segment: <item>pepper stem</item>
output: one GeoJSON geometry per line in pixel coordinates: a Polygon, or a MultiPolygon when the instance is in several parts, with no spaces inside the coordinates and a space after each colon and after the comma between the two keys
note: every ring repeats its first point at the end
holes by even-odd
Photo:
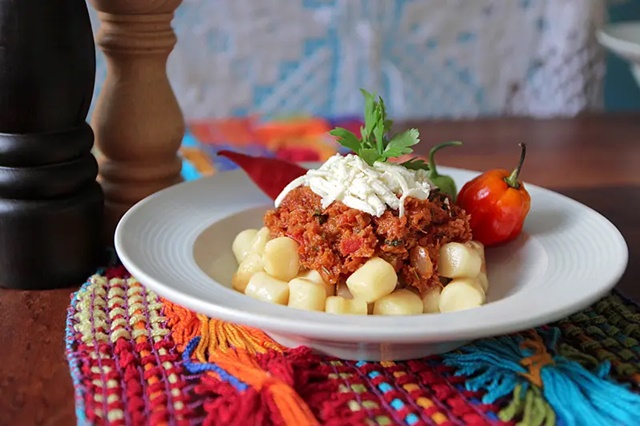
{"type": "Polygon", "coordinates": [[[429,152],[428,164],[430,176],[438,176],[437,172],[435,160],[435,153],[441,149],[445,147],[454,146],[461,146],[463,142],[459,141],[447,141],[449,142],[444,142],[433,147],[429,152]]]}
{"type": "Polygon", "coordinates": [[[525,159],[526,153],[526,143],[520,143],[519,145],[521,148],[521,153],[518,165],[512,172],[509,177],[505,178],[505,182],[511,187],[516,189],[520,187],[519,179],[519,175],[523,165],[525,159]]]}

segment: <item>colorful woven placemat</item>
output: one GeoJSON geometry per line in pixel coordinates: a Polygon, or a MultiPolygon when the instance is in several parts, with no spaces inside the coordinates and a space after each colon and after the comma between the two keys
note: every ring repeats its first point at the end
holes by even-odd
{"type": "MultiPolygon", "coordinates": [[[[260,331],[208,318],[164,300],[145,288],[118,265],[94,274],[73,297],[67,318],[67,356],[75,388],[78,424],[97,425],[407,425],[636,425],[640,423],[640,308],[616,294],[609,295],[588,309],[556,323],[514,335],[482,340],[447,354],[413,361],[376,363],[339,360],[313,354],[308,348],[284,349],[260,331]]],[[[326,138],[326,130],[336,125],[357,129],[359,121],[299,117],[275,123],[263,123],[254,118],[206,121],[191,124],[181,150],[184,160],[183,176],[190,180],[233,168],[233,164],[214,155],[221,149],[235,149],[243,152],[297,160],[322,161],[335,152],[336,144],[326,138]]]]}
{"type": "Polygon", "coordinates": [[[376,363],[338,360],[312,354],[307,348],[284,349],[258,330],[234,325],[200,315],[162,299],[128,275],[122,266],[97,272],[73,297],[67,320],[67,355],[76,391],[78,424],[143,425],[371,425],[481,425],[492,424],[553,425],[635,425],[640,417],[640,313],[637,306],[613,293],[588,309],[554,324],[514,335],[482,340],[447,354],[413,361],[376,363]]]}

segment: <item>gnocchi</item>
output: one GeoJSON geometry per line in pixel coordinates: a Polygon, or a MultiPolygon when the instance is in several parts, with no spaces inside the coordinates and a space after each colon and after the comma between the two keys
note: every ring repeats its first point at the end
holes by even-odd
{"type": "Polygon", "coordinates": [[[232,250],[237,262],[240,264],[251,251],[252,249],[253,243],[258,233],[258,229],[248,229],[239,233],[234,240],[232,244],[232,250]]]}
{"type": "Polygon", "coordinates": [[[439,304],[442,287],[440,286],[435,286],[430,289],[426,292],[422,298],[423,313],[436,313],[440,312],[439,304]]]}
{"type": "Polygon", "coordinates": [[[336,295],[342,297],[346,299],[353,299],[353,296],[346,284],[347,283],[341,283],[337,285],[336,290],[336,295]]]}
{"type": "Polygon", "coordinates": [[[488,279],[486,272],[482,272],[476,277],[478,281],[478,282],[485,293],[488,292],[489,288],[489,284],[488,279]]]}
{"type": "Polygon", "coordinates": [[[482,260],[478,252],[474,249],[464,244],[463,243],[448,243],[442,246],[439,253],[439,264],[438,271],[441,276],[448,278],[467,278],[476,277],[480,272],[482,264],[482,260]]]}
{"type": "Polygon", "coordinates": [[[255,253],[249,253],[240,264],[236,272],[232,278],[232,286],[236,291],[244,292],[249,281],[254,274],[264,270],[261,256],[255,253]]]}
{"type": "Polygon", "coordinates": [[[481,267],[480,272],[477,277],[479,282],[485,293],[488,291],[489,284],[487,274],[486,265],[486,261],[484,245],[477,241],[472,241],[467,242],[466,244],[475,250],[479,255],[481,259],[481,267]]]}
{"type": "Polygon", "coordinates": [[[232,252],[239,265],[232,277],[232,288],[252,298],[297,309],[347,315],[411,315],[452,312],[484,305],[489,287],[484,246],[477,241],[445,243],[440,249],[437,261],[432,263],[423,247],[417,247],[411,254],[417,273],[426,278],[434,274],[440,277],[442,284],[434,286],[421,295],[415,287],[403,288],[392,265],[380,257],[375,256],[370,258],[343,281],[335,285],[325,281],[319,271],[302,269],[297,241],[287,237],[271,238],[267,227],[259,229],[247,229],[237,234],[232,244],[232,252]]]}
{"type": "Polygon", "coordinates": [[[269,241],[265,245],[263,255],[264,270],[270,275],[278,279],[289,281],[298,275],[300,268],[298,249],[298,243],[287,237],[279,237],[269,241]]]}
{"type": "Polygon", "coordinates": [[[245,289],[245,294],[250,297],[260,300],[277,304],[284,305],[288,304],[289,294],[289,284],[273,277],[264,272],[256,272],[250,279],[245,289]]]}
{"type": "Polygon", "coordinates": [[[304,278],[312,281],[317,284],[322,286],[325,289],[327,297],[335,295],[336,290],[336,286],[329,283],[326,283],[318,272],[314,270],[308,270],[304,271],[297,276],[300,278],[304,278]]]}
{"type": "Polygon", "coordinates": [[[323,285],[312,281],[306,278],[295,278],[289,282],[289,295],[288,306],[299,309],[314,311],[323,311],[325,307],[325,303],[327,298],[327,294],[323,285]]]}
{"type": "Polygon", "coordinates": [[[368,307],[366,302],[361,299],[348,299],[338,296],[332,296],[326,299],[325,312],[335,314],[368,315],[368,307]]]}
{"type": "Polygon", "coordinates": [[[423,303],[419,296],[415,293],[409,290],[404,289],[394,290],[391,294],[382,297],[375,302],[373,310],[373,315],[414,315],[423,313],[423,303]]]}
{"type": "Polygon", "coordinates": [[[270,233],[269,229],[266,226],[258,230],[252,242],[250,252],[262,255],[264,251],[267,242],[269,241],[270,233]]]}
{"type": "Polygon", "coordinates": [[[379,257],[373,257],[347,278],[346,284],[353,297],[365,300],[367,303],[371,303],[389,294],[395,289],[398,280],[393,266],[379,257]]]}
{"type": "Polygon", "coordinates": [[[443,288],[440,295],[439,306],[440,312],[450,312],[462,310],[480,306],[485,302],[486,297],[484,291],[476,278],[462,278],[451,281],[448,285],[443,288]]]}

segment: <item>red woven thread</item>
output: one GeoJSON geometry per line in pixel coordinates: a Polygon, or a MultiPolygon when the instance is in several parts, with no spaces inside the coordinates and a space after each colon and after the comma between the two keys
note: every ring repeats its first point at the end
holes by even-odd
{"type": "Polygon", "coordinates": [[[160,356],[160,362],[158,362],[153,352],[163,346],[160,341],[154,344],[148,341],[144,341],[135,345],[136,352],[140,354],[145,353],[150,353],[140,357],[139,364],[143,370],[143,379],[146,384],[145,389],[145,393],[149,402],[148,410],[150,411],[149,421],[152,424],[159,424],[168,421],[170,417],[175,417],[172,415],[173,409],[173,405],[169,408],[169,400],[173,403],[173,399],[169,393],[171,389],[167,389],[167,385],[163,377],[166,377],[162,362],[171,362],[176,359],[170,355],[160,356]]]}
{"type": "Polygon", "coordinates": [[[295,382],[293,386],[300,396],[305,400],[317,419],[324,425],[330,425],[339,420],[343,422],[349,420],[354,422],[346,424],[354,424],[361,416],[347,408],[348,412],[339,409],[348,405],[348,397],[338,392],[340,382],[336,379],[328,379],[329,375],[333,372],[332,368],[320,357],[314,354],[307,348],[298,348],[287,352],[287,357],[293,370],[295,382]]]}
{"type": "Polygon", "coordinates": [[[125,267],[121,265],[113,267],[112,267],[108,269],[105,273],[105,277],[109,280],[116,278],[120,278],[125,279],[130,277],[129,273],[125,267]]]}
{"type": "Polygon", "coordinates": [[[169,387],[171,394],[171,398],[174,404],[173,411],[175,417],[183,416],[184,420],[182,422],[178,421],[177,425],[184,424],[188,424],[188,419],[191,417],[188,405],[191,402],[189,396],[182,391],[186,387],[186,382],[183,377],[184,370],[180,361],[180,356],[177,352],[174,343],[167,339],[155,343],[156,350],[165,349],[167,353],[160,356],[160,360],[161,364],[169,363],[171,367],[167,369],[162,367],[167,378],[174,374],[176,378],[176,383],[169,382],[169,387]],[[177,403],[181,403],[182,407],[178,408],[174,407],[177,403]],[[174,389],[179,392],[173,392],[174,389]]]}
{"type": "MultiPolygon", "coordinates": [[[[418,397],[426,396],[419,390],[413,393],[417,396],[413,399],[409,397],[409,393],[401,388],[393,375],[394,372],[404,371],[403,364],[396,364],[390,367],[383,367],[379,364],[375,363],[367,363],[359,366],[354,366],[361,374],[366,376],[365,382],[368,383],[371,392],[375,394],[381,406],[390,407],[384,410],[388,417],[402,421],[412,414],[418,419],[414,425],[424,425],[431,424],[435,421],[432,417],[439,413],[442,415],[438,419],[443,425],[454,424],[445,419],[450,417],[434,406],[425,409],[416,405],[416,401],[418,397]],[[393,403],[399,400],[402,404],[402,408],[398,410],[393,408],[393,403]],[[384,384],[394,389],[389,391],[383,392],[380,387],[384,384]],[[376,377],[372,378],[368,376],[373,372],[379,373],[376,377]]],[[[411,383],[415,383],[415,381],[408,381],[404,384],[411,383]]]]}
{"type": "Polygon", "coordinates": [[[144,393],[142,382],[143,379],[139,368],[139,360],[137,355],[133,350],[133,345],[131,341],[124,339],[119,339],[116,343],[115,353],[120,363],[123,374],[122,380],[125,386],[127,399],[127,411],[131,418],[132,423],[136,425],[143,424],[146,418],[145,411],[146,407],[143,395],[144,393]]]}
{"type": "MultiPolygon", "coordinates": [[[[277,379],[290,386],[304,399],[318,421],[324,425],[362,424],[365,418],[362,412],[353,412],[348,408],[349,396],[338,392],[339,381],[326,379],[333,369],[307,348],[299,348],[284,353],[271,352],[257,356],[256,361],[261,368],[277,379]]],[[[210,376],[202,376],[201,383],[194,388],[198,397],[204,400],[205,419],[203,425],[241,425],[254,424],[279,426],[283,424],[283,420],[269,393],[268,388],[264,388],[261,393],[251,388],[241,392],[229,384],[210,376]]]]}
{"type": "Polygon", "coordinates": [[[351,411],[338,413],[337,409],[340,405],[347,404],[348,400],[339,396],[339,381],[327,378],[332,372],[331,367],[326,364],[321,357],[316,356],[309,348],[301,347],[280,354],[272,352],[258,356],[258,361],[261,367],[293,388],[307,404],[320,423],[324,425],[330,425],[337,421],[345,422],[345,418],[354,419],[359,416],[351,411]]]}
{"type": "MultiPolygon", "coordinates": [[[[186,425],[193,414],[189,406],[189,395],[182,392],[186,385],[182,372],[180,357],[172,341],[166,338],[157,342],[145,341],[136,344],[125,334],[113,343],[109,340],[93,346],[80,342],[75,350],[80,356],[80,369],[82,373],[83,398],[87,419],[91,424],[129,425],[163,424],[170,420],[175,424],[186,425]],[[120,419],[114,415],[116,410],[124,412],[124,418],[120,419]],[[170,394],[174,388],[180,392],[176,395],[170,394]],[[104,355],[100,360],[96,358],[98,354],[104,355]],[[167,379],[173,374],[173,383],[167,379]],[[100,396],[102,401],[96,401],[96,395],[100,396]],[[109,396],[118,396],[109,402],[109,396]],[[154,350],[159,354],[157,360],[154,350]],[[182,415],[183,421],[177,420],[182,415]],[[156,383],[149,384],[150,379],[156,383]]],[[[109,337],[111,323],[121,318],[128,322],[129,318],[117,312],[116,308],[129,309],[125,301],[112,305],[107,313],[107,320],[104,325],[96,324],[93,334],[101,333],[109,337]]],[[[105,276],[111,279],[128,277],[128,273],[122,266],[107,270],[105,276]]],[[[118,284],[126,292],[128,284],[118,284]]],[[[99,305],[92,305],[89,309],[100,309],[99,305]]]]}
{"type": "Polygon", "coordinates": [[[283,423],[273,421],[274,418],[268,408],[264,396],[251,387],[242,393],[229,384],[209,376],[203,376],[200,384],[196,386],[195,391],[204,401],[203,408],[205,412],[205,417],[203,421],[203,426],[225,426],[261,425],[270,426],[283,423]]]}
{"type": "MultiPolygon", "coordinates": [[[[99,418],[96,412],[97,405],[96,407],[95,395],[103,395],[102,382],[101,374],[92,372],[92,367],[97,366],[97,362],[91,359],[89,354],[93,352],[93,348],[85,344],[80,344],[78,348],[78,352],[84,354],[86,357],[80,368],[83,374],[83,385],[87,391],[84,395],[84,402],[86,410],[87,419],[92,423],[96,422],[99,418]]],[[[101,403],[98,409],[103,410],[102,404],[101,403]]]]}
{"type": "MultiPolygon", "coordinates": [[[[402,365],[395,366],[390,369],[392,373],[399,371],[405,372],[405,374],[396,378],[395,381],[398,386],[402,387],[409,384],[415,384],[418,389],[410,390],[405,390],[409,399],[416,401],[420,398],[427,398],[431,400],[434,396],[424,390],[424,385],[420,384],[416,377],[407,371],[406,365],[402,364],[402,365]]],[[[446,410],[441,409],[435,404],[427,408],[421,408],[422,415],[431,418],[437,415],[438,413],[446,417],[449,417],[446,410]]],[[[441,423],[443,425],[452,425],[454,424],[451,420],[441,423]]]]}
{"type": "MultiPolygon", "coordinates": [[[[372,390],[370,382],[365,378],[358,374],[356,369],[346,362],[339,361],[331,366],[341,377],[336,380],[348,389],[343,395],[345,403],[354,402],[361,405],[368,402],[376,404],[377,408],[374,407],[368,408],[361,406],[360,410],[356,411],[358,420],[363,421],[366,419],[372,420],[379,416],[389,417],[389,413],[383,406],[382,402],[372,390]],[[356,391],[360,388],[365,388],[364,392],[356,391]]],[[[347,404],[343,409],[343,415],[348,415],[345,411],[350,409],[347,404]]],[[[335,424],[340,424],[338,420],[335,424]]]]}
{"type": "MultiPolygon", "coordinates": [[[[418,377],[423,386],[432,392],[433,397],[445,404],[453,416],[454,416],[466,425],[478,426],[491,424],[482,413],[488,411],[489,407],[484,407],[484,409],[479,409],[468,402],[470,398],[481,400],[482,394],[478,392],[469,392],[465,390],[461,391],[455,385],[455,384],[464,382],[464,378],[456,376],[451,368],[436,362],[426,362],[423,360],[416,360],[405,363],[409,370],[418,377]]],[[[509,423],[497,421],[493,424],[499,424],[508,425],[509,423]]]]}

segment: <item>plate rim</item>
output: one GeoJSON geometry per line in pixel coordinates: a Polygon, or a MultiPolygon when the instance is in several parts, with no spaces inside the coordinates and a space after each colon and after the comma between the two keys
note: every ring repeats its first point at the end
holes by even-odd
{"type": "Polygon", "coordinates": [[[618,55],[631,62],[635,61],[629,56],[640,57],[640,41],[634,42],[620,37],[619,35],[615,34],[615,30],[623,28],[640,27],[640,21],[636,20],[637,21],[630,21],[608,24],[596,31],[596,37],[600,44],[607,48],[618,55]]]}
{"type": "MultiPolygon", "coordinates": [[[[206,185],[202,180],[213,181],[221,175],[243,174],[242,170],[236,169],[192,181],[183,182],[155,193],[135,204],[119,221],[114,238],[115,249],[121,262],[138,281],[159,295],[192,310],[225,320],[259,328],[266,332],[297,336],[302,336],[317,340],[354,342],[354,332],[359,342],[418,343],[466,340],[509,333],[537,326],[558,320],[589,306],[609,292],[621,279],[628,265],[629,256],[628,245],[617,227],[603,215],[594,209],[555,191],[525,182],[529,191],[543,191],[562,198],[566,202],[573,203],[588,211],[609,227],[620,252],[620,259],[607,283],[600,284],[599,289],[568,306],[556,309],[552,314],[538,315],[533,314],[518,321],[511,321],[489,329],[481,326],[456,332],[432,330],[426,335],[416,335],[416,333],[396,333],[380,335],[370,330],[360,330],[356,333],[348,326],[331,332],[318,328],[318,323],[309,324],[309,321],[296,321],[293,325],[290,319],[260,315],[237,308],[222,306],[209,301],[201,301],[157,280],[138,267],[128,256],[124,241],[127,224],[136,213],[147,204],[160,197],[170,196],[172,192],[182,190],[191,185],[206,185]]],[[[384,321],[402,322],[407,319],[419,317],[426,321],[431,315],[396,317],[364,317],[372,323],[384,321]]],[[[473,310],[442,314],[432,314],[441,317],[447,316],[451,318],[458,317],[460,322],[473,317],[473,310]]],[[[481,174],[479,171],[442,166],[440,168],[443,173],[452,173],[481,174]]],[[[308,167],[318,163],[307,163],[308,167]]],[[[325,313],[310,313],[313,314],[326,315],[325,313]]],[[[213,283],[220,285],[215,280],[211,279],[213,283]]]]}

